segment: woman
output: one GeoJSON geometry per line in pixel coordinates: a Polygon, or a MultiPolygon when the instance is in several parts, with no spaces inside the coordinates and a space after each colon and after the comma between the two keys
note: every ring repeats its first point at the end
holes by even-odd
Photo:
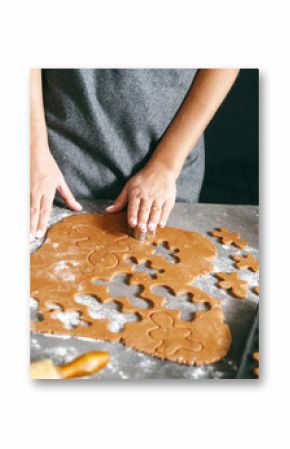
{"type": "Polygon", "coordinates": [[[203,133],[233,84],[238,74],[238,69],[129,69],[36,69],[31,71],[30,95],[31,99],[31,223],[30,227],[31,239],[44,236],[56,191],[61,196],[68,207],[78,212],[82,208],[75,198],[113,199],[115,203],[106,209],[110,213],[119,211],[127,205],[128,223],[132,228],[137,227],[143,232],[155,230],[157,226],[164,227],[176,200],[197,203],[204,174],[204,150],[203,133]]]}

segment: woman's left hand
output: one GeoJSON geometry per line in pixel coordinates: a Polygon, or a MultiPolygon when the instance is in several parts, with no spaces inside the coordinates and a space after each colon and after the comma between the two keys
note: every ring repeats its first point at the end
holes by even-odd
{"type": "Polygon", "coordinates": [[[113,205],[107,208],[107,212],[112,213],[122,210],[128,202],[127,217],[128,215],[128,224],[133,228],[137,227],[143,232],[154,232],[158,226],[163,228],[175,203],[176,195],[176,174],[164,167],[156,164],[149,164],[128,181],[120,194],[115,201],[113,205]]]}

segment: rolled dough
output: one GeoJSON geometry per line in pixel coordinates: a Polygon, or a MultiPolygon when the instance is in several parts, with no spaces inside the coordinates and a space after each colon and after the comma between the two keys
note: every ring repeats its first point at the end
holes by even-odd
{"type": "Polygon", "coordinates": [[[167,227],[157,231],[157,235],[144,242],[139,242],[128,235],[125,213],[111,215],[81,214],[72,216],[55,225],[49,230],[47,239],[40,249],[31,255],[31,296],[38,301],[41,320],[30,323],[34,332],[48,333],[98,339],[114,342],[119,341],[132,348],[155,357],[183,364],[194,365],[209,364],[219,360],[227,354],[231,343],[231,332],[225,321],[220,301],[194,286],[194,279],[214,271],[210,259],[217,255],[216,247],[206,238],[197,233],[167,227]],[[89,294],[102,303],[118,302],[122,313],[135,313],[140,321],[126,323],[121,332],[112,332],[108,327],[109,321],[105,319],[91,319],[87,305],[78,303],[75,297],[89,294]],[[169,310],[165,308],[166,297],[154,294],[152,290],[157,286],[166,286],[176,295],[189,293],[194,303],[206,303],[208,310],[198,311],[190,322],[181,319],[179,310],[169,310]],[[150,302],[151,306],[146,309],[138,307],[132,303],[128,297],[115,298],[109,294],[108,285],[96,285],[93,281],[109,281],[119,274],[130,274],[129,285],[141,285],[143,289],[139,296],[150,302]],[[68,330],[60,320],[55,318],[56,310],[78,313],[82,323],[68,330]],[[178,256],[178,263],[171,263],[162,255],[156,255],[156,246],[165,242],[178,256]],[[127,262],[132,258],[141,264],[148,261],[157,274],[153,279],[145,272],[134,272],[134,264],[127,262]]]}

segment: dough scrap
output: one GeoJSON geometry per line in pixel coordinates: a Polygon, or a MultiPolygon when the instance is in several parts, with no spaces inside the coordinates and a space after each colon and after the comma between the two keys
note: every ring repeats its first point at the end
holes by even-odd
{"type": "Polygon", "coordinates": [[[71,216],[56,224],[49,230],[47,238],[41,248],[31,255],[31,295],[38,303],[41,320],[31,322],[33,332],[39,332],[90,338],[122,343],[137,350],[155,357],[183,364],[194,365],[210,364],[226,356],[231,344],[231,332],[224,319],[220,301],[193,285],[193,280],[213,271],[213,265],[209,260],[217,255],[216,247],[206,238],[197,233],[171,228],[158,229],[157,235],[143,242],[134,239],[128,235],[127,221],[125,212],[113,215],[79,214],[71,216]],[[77,297],[86,295],[94,297],[101,303],[118,303],[123,314],[134,313],[140,319],[135,322],[127,322],[119,332],[112,332],[108,327],[109,319],[92,319],[87,305],[76,301],[77,297]],[[164,307],[167,298],[153,293],[153,288],[158,286],[167,287],[176,295],[189,293],[193,303],[204,303],[208,306],[206,310],[196,312],[193,320],[185,321],[181,319],[179,310],[170,310],[164,307]],[[152,304],[146,309],[138,307],[131,302],[129,297],[115,297],[109,293],[109,285],[96,285],[95,281],[111,281],[116,276],[129,275],[128,285],[142,285],[142,291],[138,296],[152,304]],[[75,313],[81,319],[71,328],[67,328],[55,315],[57,310],[75,313]],[[156,255],[156,245],[165,244],[178,254],[178,263],[171,263],[161,255],[156,255]],[[145,272],[135,271],[136,266],[130,260],[150,264],[150,268],[157,270],[153,278],[145,272]]]}
{"type": "Polygon", "coordinates": [[[240,237],[240,233],[238,232],[233,232],[228,229],[228,228],[224,227],[220,227],[211,232],[211,236],[218,237],[222,243],[228,245],[232,244],[241,249],[243,249],[248,246],[248,242],[245,240],[241,240],[240,237]]]}
{"type": "Polygon", "coordinates": [[[253,360],[254,360],[258,363],[258,367],[254,368],[254,373],[258,379],[259,377],[259,360],[260,362],[259,352],[254,352],[252,355],[253,360]]]}
{"type": "Polygon", "coordinates": [[[235,260],[236,261],[235,266],[240,269],[244,269],[242,268],[248,269],[256,273],[259,269],[259,263],[257,259],[253,254],[248,254],[250,255],[235,255],[231,256],[233,260],[235,260]]]}
{"type": "Polygon", "coordinates": [[[227,290],[231,290],[231,293],[236,297],[242,299],[246,298],[248,294],[248,282],[244,280],[241,280],[238,273],[236,272],[228,273],[224,273],[220,272],[215,274],[218,279],[222,280],[218,282],[218,287],[227,290]]]}
{"type": "Polygon", "coordinates": [[[254,287],[253,288],[253,292],[257,295],[259,296],[259,285],[258,285],[254,287]]]}

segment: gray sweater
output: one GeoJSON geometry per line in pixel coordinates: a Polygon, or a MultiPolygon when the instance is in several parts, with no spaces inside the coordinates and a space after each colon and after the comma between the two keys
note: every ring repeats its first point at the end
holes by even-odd
{"type": "MultiPolygon", "coordinates": [[[[174,117],[184,98],[196,74],[196,69],[43,69],[43,87],[45,114],[50,148],[69,186],[77,198],[115,199],[127,181],[146,164],[164,132],[174,117]]],[[[204,172],[204,142],[202,137],[188,157],[177,182],[177,201],[197,202],[201,188],[204,172]]]]}

